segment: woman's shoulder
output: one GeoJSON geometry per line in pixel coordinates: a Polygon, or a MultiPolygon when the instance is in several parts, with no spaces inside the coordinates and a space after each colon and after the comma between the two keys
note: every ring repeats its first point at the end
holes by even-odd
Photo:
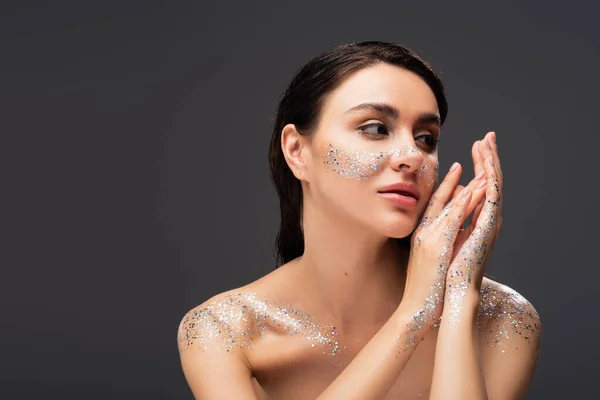
{"type": "Polygon", "coordinates": [[[484,343],[489,346],[504,346],[510,343],[517,345],[524,342],[528,343],[539,349],[541,344],[542,332],[541,320],[537,311],[531,302],[518,292],[510,287],[490,279],[484,278],[480,292],[480,300],[478,314],[481,337],[484,343]]]}
{"type": "Polygon", "coordinates": [[[259,317],[266,311],[265,306],[267,299],[271,300],[280,297],[280,290],[285,288],[283,284],[287,276],[284,270],[280,268],[265,275],[254,281],[243,286],[227,290],[212,296],[200,304],[187,311],[181,320],[178,329],[178,341],[180,350],[191,346],[203,349],[223,349],[231,352],[236,349],[249,348],[257,330],[257,324],[260,324],[259,317]]]}
{"type": "Polygon", "coordinates": [[[254,308],[255,294],[251,293],[244,286],[222,292],[213,296],[186,312],[179,324],[177,335],[180,350],[191,347],[198,347],[205,350],[209,348],[225,350],[229,352],[249,344],[250,337],[249,333],[254,325],[252,318],[254,313],[249,311],[254,308]]]}

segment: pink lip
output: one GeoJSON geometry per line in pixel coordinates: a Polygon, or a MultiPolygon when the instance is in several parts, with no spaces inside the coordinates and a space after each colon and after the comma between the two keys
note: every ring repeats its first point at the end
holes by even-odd
{"type": "Polygon", "coordinates": [[[411,183],[403,182],[400,182],[384,187],[378,190],[379,194],[390,193],[394,193],[406,196],[415,198],[417,200],[419,199],[420,195],[417,185],[411,183]]]}
{"type": "Polygon", "coordinates": [[[385,199],[389,201],[396,206],[402,208],[415,208],[417,204],[417,199],[414,197],[408,196],[393,192],[387,192],[381,193],[380,191],[379,195],[385,199]]]}

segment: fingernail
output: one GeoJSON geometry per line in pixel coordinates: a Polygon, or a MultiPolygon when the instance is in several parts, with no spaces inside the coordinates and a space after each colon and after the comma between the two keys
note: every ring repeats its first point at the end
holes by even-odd
{"type": "Polygon", "coordinates": [[[486,146],[489,147],[487,148],[491,150],[492,149],[490,144],[489,139],[487,139],[485,140],[486,146]]]}
{"type": "Polygon", "coordinates": [[[454,162],[451,167],[449,172],[451,172],[455,171],[458,167],[459,163],[458,162],[454,162]]]}
{"type": "Polygon", "coordinates": [[[490,136],[491,136],[491,137],[495,144],[497,142],[496,139],[496,133],[494,132],[492,132],[490,136]]]}
{"type": "Polygon", "coordinates": [[[487,179],[483,179],[476,187],[478,189],[480,189],[486,186],[487,182],[487,179]]]}
{"type": "Polygon", "coordinates": [[[461,193],[461,197],[460,198],[462,199],[466,197],[470,192],[470,188],[466,187],[465,187],[461,193]]]}
{"type": "Polygon", "coordinates": [[[479,180],[479,179],[483,178],[484,174],[485,176],[485,171],[481,171],[475,178],[475,180],[479,180]]]}

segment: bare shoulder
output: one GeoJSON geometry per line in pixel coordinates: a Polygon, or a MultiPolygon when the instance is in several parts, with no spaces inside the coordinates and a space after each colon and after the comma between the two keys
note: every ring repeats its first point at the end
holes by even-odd
{"type": "Polygon", "coordinates": [[[488,398],[498,398],[509,399],[524,398],[534,373],[539,358],[542,336],[542,329],[539,314],[531,303],[522,295],[510,287],[484,277],[480,293],[479,316],[480,348],[488,398]]]}
{"type": "Polygon", "coordinates": [[[480,294],[480,301],[478,314],[481,340],[486,347],[499,347],[504,349],[521,347],[525,346],[536,352],[540,350],[542,337],[542,328],[540,316],[534,306],[522,295],[508,286],[484,277],[480,294]]]}
{"type": "Polygon", "coordinates": [[[216,295],[188,311],[183,317],[178,327],[177,338],[183,372],[190,387],[196,398],[257,398],[259,392],[252,377],[252,368],[244,351],[252,344],[255,321],[253,317],[254,313],[247,311],[250,307],[248,295],[243,289],[234,289],[216,295]]]}
{"type": "MultiPolygon", "coordinates": [[[[288,275],[278,269],[245,286],[220,293],[187,311],[180,321],[177,332],[177,339],[183,371],[189,385],[196,398],[267,398],[254,377],[254,366],[249,358],[250,350],[261,344],[265,333],[275,320],[269,317],[270,310],[267,306],[267,299],[278,298],[281,291],[289,289],[285,285],[288,275]]],[[[272,314],[277,318],[287,315],[287,311],[272,314]]]]}
{"type": "Polygon", "coordinates": [[[178,329],[177,335],[179,351],[183,351],[191,348],[203,350],[221,350],[227,352],[233,352],[249,346],[252,338],[252,329],[255,322],[252,317],[254,313],[248,312],[251,300],[250,295],[242,288],[237,288],[216,295],[188,311],[181,320],[178,329]]]}
{"type": "Polygon", "coordinates": [[[275,298],[279,296],[275,288],[283,287],[282,282],[285,278],[283,269],[278,269],[247,285],[220,293],[188,311],[183,317],[179,325],[177,336],[180,351],[192,348],[204,350],[222,350],[229,353],[246,350],[250,348],[260,332],[261,324],[260,317],[265,311],[265,303],[264,298],[275,298]]]}

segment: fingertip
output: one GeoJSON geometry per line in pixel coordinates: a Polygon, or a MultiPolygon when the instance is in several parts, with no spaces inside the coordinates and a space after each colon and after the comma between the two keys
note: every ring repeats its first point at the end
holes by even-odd
{"type": "Polygon", "coordinates": [[[487,178],[482,178],[477,184],[475,187],[476,189],[480,189],[484,188],[487,184],[487,178]]]}

